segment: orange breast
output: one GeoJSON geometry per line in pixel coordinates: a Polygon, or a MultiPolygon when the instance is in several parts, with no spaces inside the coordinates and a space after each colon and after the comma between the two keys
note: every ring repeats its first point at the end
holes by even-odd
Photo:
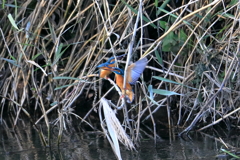
{"type": "Polygon", "coordinates": [[[111,69],[112,70],[111,68],[107,68],[110,67],[115,67],[115,63],[113,64],[109,64],[108,66],[109,67],[105,67],[101,67],[99,71],[100,72],[99,75],[100,78],[106,78],[112,73],[111,69]]]}
{"type": "Polygon", "coordinates": [[[125,94],[128,99],[129,99],[130,103],[133,101],[134,97],[134,93],[133,93],[131,85],[127,82],[126,81],[126,86],[125,90],[123,86],[124,80],[124,79],[122,75],[116,74],[115,73],[116,80],[116,84],[118,85],[121,90],[123,95],[125,94]]]}
{"type": "Polygon", "coordinates": [[[99,77],[102,78],[107,78],[109,75],[110,74],[113,72],[107,68],[109,67],[102,67],[101,69],[100,67],[99,73],[99,77]]]}

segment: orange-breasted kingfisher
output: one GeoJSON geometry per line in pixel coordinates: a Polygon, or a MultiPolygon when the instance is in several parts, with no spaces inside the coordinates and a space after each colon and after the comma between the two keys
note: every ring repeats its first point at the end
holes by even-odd
{"type": "Polygon", "coordinates": [[[115,73],[116,83],[121,90],[123,95],[125,95],[128,103],[132,103],[134,98],[134,93],[131,85],[134,85],[139,78],[140,76],[143,72],[146,66],[148,61],[147,58],[143,58],[133,63],[127,67],[127,72],[125,75],[124,72],[122,69],[115,67],[112,69],[111,70],[115,73]],[[124,89],[124,86],[124,76],[126,76],[126,85],[124,89]]]}
{"type": "MultiPolygon", "coordinates": [[[[108,76],[112,73],[112,69],[116,66],[115,59],[115,57],[112,57],[108,59],[108,61],[97,66],[100,70],[99,71],[99,77],[102,78],[106,78],[104,79],[108,78],[108,76]]],[[[122,57],[126,55],[127,54],[122,54],[124,55],[116,56],[116,59],[120,59],[122,57]]]]}

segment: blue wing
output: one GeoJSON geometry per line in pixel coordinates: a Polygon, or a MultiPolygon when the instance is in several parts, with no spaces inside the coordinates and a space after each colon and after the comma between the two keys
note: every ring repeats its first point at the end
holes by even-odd
{"type": "Polygon", "coordinates": [[[127,70],[128,75],[126,76],[128,76],[127,79],[130,84],[134,85],[139,78],[140,76],[143,72],[147,64],[148,60],[147,58],[143,58],[134,63],[129,66],[127,70]]]}

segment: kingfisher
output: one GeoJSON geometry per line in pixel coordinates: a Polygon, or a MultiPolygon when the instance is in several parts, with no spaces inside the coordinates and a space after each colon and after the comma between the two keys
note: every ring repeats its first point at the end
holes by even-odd
{"type": "Polygon", "coordinates": [[[145,57],[128,66],[127,68],[126,75],[122,69],[116,67],[110,68],[111,71],[115,73],[116,83],[121,90],[124,97],[124,94],[128,103],[132,103],[134,99],[134,93],[131,85],[135,85],[136,81],[138,80],[140,76],[143,72],[147,64],[148,60],[146,57],[145,57]],[[124,89],[124,86],[124,76],[126,76],[126,85],[124,89]]]}
{"type": "MultiPolygon", "coordinates": [[[[115,57],[112,57],[108,59],[108,61],[97,66],[100,70],[99,71],[99,77],[101,78],[105,78],[106,80],[111,73],[112,73],[112,69],[116,66],[115,59],[115,57]]],[[[119,59],[126,55],[127,54],[122,54],[124,55],[116,56],[116,59],[119,59]]]]}

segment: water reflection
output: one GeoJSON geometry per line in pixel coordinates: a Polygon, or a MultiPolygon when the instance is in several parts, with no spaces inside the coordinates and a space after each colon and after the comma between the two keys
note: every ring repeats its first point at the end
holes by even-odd
{"type": "MultiPolygon", "coordinates": [[[[13,130],[13,127],[5,122],[0,128],[1,135],[0,146],[0,159],[13,160],[47,160],[45,159],[53,160],[57,159],[64,160],[97,160],[116,159],[108,142],[101,133],[97,134],[95,132],[78,132],[77,130],[73,130],[63,133],[62,142],[58,148],[56,142],[57,134],[53,134],[51,147],[45,148],[40,140],[37,132],[30,124],[25,121],[19,121],[17,126],[13,130]]],[[[146,160],[177,159],[181,160],[190,159],[216,159],[216,155],[219,153],[219,149],[224,146],[219,140],[202,133],[195,133],[191,135],[193,141],[185,141],[177,137],[170,139],[159,140],[155,146],[154,143],[151,139],[143,139],[141,142],[137,152],[131,152],[122,147],[121,152],[123,160],[146,160]]],[[[229,143],[238,147],[239,137],[237,136],[232,139],[224,142],[229,143]]]]}

